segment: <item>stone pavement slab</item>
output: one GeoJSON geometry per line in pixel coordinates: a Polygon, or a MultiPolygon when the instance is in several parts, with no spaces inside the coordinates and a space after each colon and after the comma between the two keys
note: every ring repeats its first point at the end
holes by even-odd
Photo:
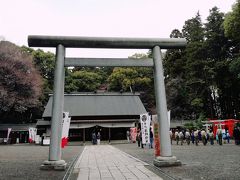
{"type": "Polygon", "coordinates": [[[110,145],[90,145],[85,147],[74,168],[74,173],[78,173],[77,180],[108,180],[113,179],[120,180],[129,179],[134,180],[138,179],[147,180],[161,180],[161,178],[143,166],[148,165],[148,164],[127,154],[120,150],[110,145]]]}

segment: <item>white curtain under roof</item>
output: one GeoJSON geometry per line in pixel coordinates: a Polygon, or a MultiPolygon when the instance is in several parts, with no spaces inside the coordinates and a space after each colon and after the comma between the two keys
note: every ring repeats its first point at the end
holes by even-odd
{"type": "Polygon", "coordinates": [[[103,123],[99,122],[97,123],[84,123],[72,124],[70,125],[70,129],[77,129],[90,128],[95,126],[99,126],[107,128],[117,128],[124,127],[128,128],[136,126],[135,125],[135,123],[133,122],[119,122],[103,123]]]}

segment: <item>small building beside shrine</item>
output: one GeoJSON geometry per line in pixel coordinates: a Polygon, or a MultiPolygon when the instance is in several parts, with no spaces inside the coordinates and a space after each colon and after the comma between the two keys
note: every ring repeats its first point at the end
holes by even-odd
{"type": "MultiPolygon", "coordinates": [[[[100,132],[102,140],[115,140],[126,139],[126,132],[132,127],[136,127],[139,121],[140,115],[147,112],[139,96],[141,94],[133,93],[106,93],[92,93],[70,94],[64,94],[64,111],[69,113],[71,120],[69,132],[69,141],[91,141],[93,132],[100,132]]],[[[51,124],[53,95],[50,95],[49,100],[45,108],[42,119],[37,122],[38,134],[42,136],[49,137],[51,132],[50,128],[51,124]]]]}
{"type": "Polygon", "coordinates": [[[23,124],[0,124],[0,144],[8,144],[29,143],[29,129],[31,128],[35,128],[36,124],[37,123],[30,123],[26,124],[27,123],[23,124]]]}

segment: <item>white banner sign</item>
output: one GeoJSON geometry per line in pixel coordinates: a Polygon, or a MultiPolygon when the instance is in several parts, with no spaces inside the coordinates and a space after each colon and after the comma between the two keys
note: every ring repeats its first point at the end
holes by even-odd
{"type": "Polygon", "coordinates": [[[64,112],[63,122],[62,129],[62,148],[63,148],[67,145],[68,141],[68,137],[70,124],[71,118],[69,116],[69,112],[64,112]]]}
{"type": "Polygon", "coordinates": [[[170,109],[167,113],[168,117],[168,124],[170,128],[171,113],[171,111],[170,109]]]}
{"type": "Polygon", "coordinates": [[[141,127],[142,139],[142,143],[145,144],[150,143],[150,123],[151,119],[150,114],[149,116],[146,112],[146,114],[141,114],[140,117],[141,127]]]}
{"type": "Polygon", "coordinates": [[[37,133],[37,129],[32,127],[29,127],[29,143],[35,142],[35,138],[37,133]]]}
{"type": "Polygon", "coordinates": [[[8,128],[8,130],[6,142],[8,142],[9,137],[10,135],[10,131],[11,133],[12,128],[8,128]]]}

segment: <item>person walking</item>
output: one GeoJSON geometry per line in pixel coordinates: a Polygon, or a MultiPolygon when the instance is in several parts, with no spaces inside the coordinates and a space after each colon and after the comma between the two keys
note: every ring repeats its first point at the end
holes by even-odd
{"type": "Polygon", "coordinates": [[[222,135],[223,143],[226,144],[227,136],[226,137],[226,132],[223,132],[222,135]]]}
{"type": "Polygon", "coordinates": [[[189,146],[190,144],[190,140],[191,136],[189,130],[187,128],[185,135],[186,141],[189,146]]]}
{"type": "Polygon", "coordinates": [[[220,129],[217,129],[217,132],[219,145],[222,145],[222,129],[218,128],[220,129]]]}
{"type": "Polygon", "coordinates": [[[202,142],[204,146],[207,144],[207,135],[205,130],[203,129],[202,128],[201,134],[202,142]]]}
{"type": "Polygon", "coordinates": [[[212,130],[210,130],[209,135],[210,144],[213,145],[214,145],[214,132],[213,134],[212,130]]]}
{"type": "Polygon", "coordinates": [[[179,140],[180,138],[181,145],[183,145],[184,137],[183,130],[179,132],[179,140]]]}
{"type": "Polygon", "coordinates": [[[99,131],[97,134],[97,145],[100,145],[100,140],[101,136],[99,131]]]}
{"type": "Polygon", "coordinates": [[[130,143],[130,133],[127,129],[126,135],[128,143],[130,143]]]}
{"type": "Polygon", "coordinates": [[[153,134],[151,126],[150,128],[150,141],[149,148],[153,148],[153,134]]]}
{"type": "Polygon", "coordinates": [[[240,131],[238,127],[235,127],[233,132],[233,136],[235,140],[235,145],[239,145],[240,143],[240,131]]]}
{"type": "Polygon", "coordinates": [[[239,146],[240,142],[240,127],[237,127],[237,136],[236,136],[238,143],[239,146]]]}
{"type": "Polygon", "coordinates": [[[175,137],[176,143],[178,146],[179,140],[179,134],[177,129],[175,132],[175,137]]]}
{"type": "Polygon", "coordinates": [[[171,143],[172,145],[173,135],[172,130],[170,128],[169,132],[171,143]]]}
{"type": "Polygon", "coordinates": [[[236,139],[237,131],[237,127],[235,125],[233,132],[233,136],[235,143],[235,145],[238,145],[237,138],[236,139]]]}
{"type": "Polygon", "coordinates": [[[198,137],[199,135],[198,134],[199,132],[197,128],[194,132],[194,140],[197,147],[198,145],[198,137]]]}
{"type": "Polygon", "coordinates": [[[139,141],[141,140],[140,137],[141,131],[138,127],[137,133],[137,137],[136,138],[138,143],[138,147],[140,147],[141,142],[139,141]]]}
{"type": "Polygon", "coordinates": [[[195,140],[194,137],[194,130],[192,130],[191,133],[191,139],[193,145],[195,140]]]}
{"type": "Polygon", "coordinates": [[[227,142],[229,145],[230,141],[230,135],[228,130],[226,130],[226,136],[227,142]]]}
{"type": "Polygon", "coordinates": [[[92,134],[92,144],[95,145],[96,143],[95,144],[96,140],[96,135],[94,131],[92,134]]]}
{"type": "Polygon", "coordinates": [[[141,148],[144,148],[144,145],[142,141],[142,132],[140,130],[140,137],[139,135],[140,138],[141,148]]]}

